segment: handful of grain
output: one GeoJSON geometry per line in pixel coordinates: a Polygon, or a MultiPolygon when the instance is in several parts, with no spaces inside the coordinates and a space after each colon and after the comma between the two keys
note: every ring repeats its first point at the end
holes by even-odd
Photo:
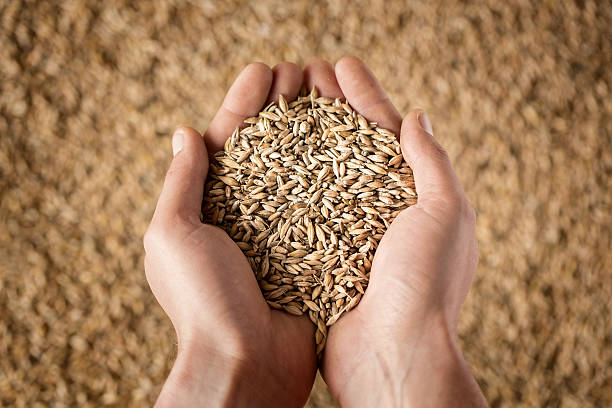
{"type": "Polygon", "coordinates": [[[403,161],[398,143],[394,134],[369,122],[341,100],[318,97],[314,88],[311,93],[289,103],[280,95],[278,104],[271,103],[256,117],[248,118],[244,129],[235,131],[210,166],[203,207],[203,221],[216,225],[225,230],[245,254],[255,274],[267,303],[272,307],[296,315],[307,313],[317,328],[316,335],[317,355],[324,349],[327,330],[341,315],[357,305],[367,286],[374,253],[383,234],[400,211],[417,202],[412,171],[403,161]]]}

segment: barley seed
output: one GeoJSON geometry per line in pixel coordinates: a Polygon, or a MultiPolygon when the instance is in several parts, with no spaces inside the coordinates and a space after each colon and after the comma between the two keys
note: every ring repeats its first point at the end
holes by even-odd
{"type": "Polygon", "coordinates": [[[355,307],[366,290],[375,250],[385,231],[399,212],[417,202],[412,171],[402,159],[400,147],[393,133],[370,122],[341,100],[319,97],[315,90],[288,103],[281,94],[278,104],[272,103],[256,116],[245,120],[246,128],[235,130],[210,165],[202,210],[202,221],[222,227],[244,253],[253,269],[261,290],[270,307],[298,316],[306,313],[317,327],[315,338],[317,354],[321,353],[325,345],[328,327],[335,323],[341,315],[355,307]]]}

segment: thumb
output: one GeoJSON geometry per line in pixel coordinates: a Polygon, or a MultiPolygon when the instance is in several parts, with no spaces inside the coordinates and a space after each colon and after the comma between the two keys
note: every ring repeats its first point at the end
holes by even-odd
{"type": "Polygon", "coordinates": [[[172,146],[174,157],[166,176],[163,188],[153,218],[154,220],[175,222],[176,217],[199,222],[205,180],[208,170],[209,162],[206,148],[203,138],[195,129],[188,127],[181,127],[175,131],[172,140],[172,146]]]}
{"type": "Polygon", "coordinates": [[[447,153],[434,138],[431,123],[426,113],[421,110],[414,110],[403,119],[401,127],[400,140],[402,155],[413,171],[417,193],[421,204],[425,203],[430,199],[451,198],[448,196],[462,192],[457,176],[453,170],[447,153]]]}

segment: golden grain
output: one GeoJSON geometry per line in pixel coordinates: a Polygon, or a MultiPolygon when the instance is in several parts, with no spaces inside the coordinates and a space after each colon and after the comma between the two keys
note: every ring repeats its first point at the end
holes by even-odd
{"type": "Polygon", "coordinates": [[[257,117],[247,118],[244,130],[237,129],[225,143],[224,150],[216,154],[210,168],[203,206],[203,220],[221,227],[230,235],[247,257],[253,269],[265,298],[271,307],[299,316],[306,312],[317,327],[315,338],[318,355],[324,349],[328,327],[357,305],[367,286],[371,265],[378,242],[388,226],[401,210],[417,202],[411,169],[404,163],[394,134],[369,122],[341,100],[319,97],[314,88],[311,93],[289,103],[281,94],[278,104],[271,103],[257,117]]]}

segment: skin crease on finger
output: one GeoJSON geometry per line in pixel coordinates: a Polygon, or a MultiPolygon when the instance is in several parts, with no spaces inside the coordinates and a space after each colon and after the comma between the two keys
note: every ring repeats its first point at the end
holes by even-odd
{"type": "MultiPolygon", "coordinates": [[[[193,159],[221,149],[225,140],[246,117],[256,115],[266,102],[277,98],[277,94],[296,95],[302,80],[309,88],[316,84],[321,95],[334,98],[346,95],[355,109],[399,132],[398,114],[371,71],[358,58],[346,57],[334,67],[324,60],[314,60],[305,66],[302,78],[294,64],[280,63],[272,69],[261,63],[251,64],[240,73],[205,135],[206,146],[198,133],[189,131],[189,139],[175,156],[169,172],[145,243],[147,247],[146,273],[153,292],[173,323],[181,340],[177,360],[158,400],[158,406],[192,406],[199,404],[234,406],[303,406],[313,383],[316,366],[313,341],[314,328],[310,321],[267,309],[246,258],[225,232],[206,225],[187,224],[178,232],[171,223],[159,223],[155,220],[177,220],[183,208],[200,209],[204,179],[201,163],[193,159]]],[[[432,155],[435,151],[442,152],[430,132],[422,128],[419,111],[406,116],[401,126],[401,151],[414,170],[420,204],[404,210],[392,224],[378,246],[372,267],[370,287],[360,304],[331,327],[322,363],[324,378],[343,406],[388,406],[410,404],[417,406],[486,406],[456,343],[455,326],[458,312],[474,275],[477,256],[473,216],[446,154],[432,155]],[[430,203],[446,203],[435,209],[430,203]]]]}

